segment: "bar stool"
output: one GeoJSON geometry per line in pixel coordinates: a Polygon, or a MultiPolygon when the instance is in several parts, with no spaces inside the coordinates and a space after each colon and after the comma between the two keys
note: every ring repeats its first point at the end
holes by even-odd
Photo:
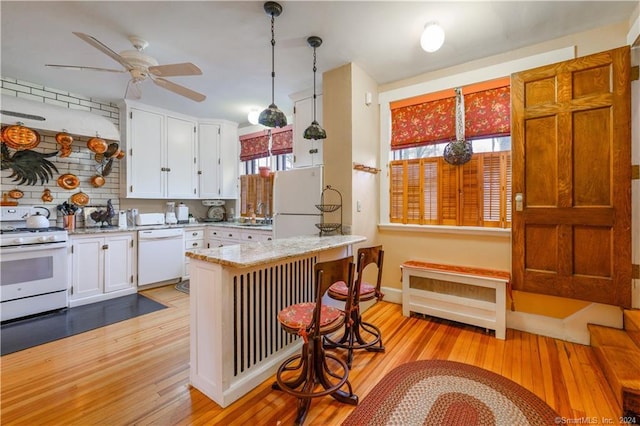
{"type": "Polygon", "coordinates": [[[348,286],[346,281],[335,282],[328,290],[328,296],[336,300],[345,301],[345,312],[349,317],[344,324],[344,333],[337,341],[325,335],[325,348],[344,348],[348,350],[347,359],[347,366],[351,368],[354,350],[363,349],[374,352],[384,352],[385,349],[382,342],[382,336],[379,328],[372,324],[362,321],[360,310],[360,303],[374,299],[383,300],[384,294],[380,291],[384,256],[384,252],[381,245],[367,248],[360,248],[358,252],[357,277],[354,286],[348,286]],[[363,272],[369,264],[375,264],[377,268],[377,281],[375,286],[363,281],[363,272]]]}
{"type": "Polygon", "coordinates": [[[303,339],[302,353],[292,356],[283,362],[276,373],[276,382],[272,384],[272,388],[284,391],[298,398],[296,425],[301,425],[305,420],[312,398],[330,395],[339,402],[355,405],[359,402],[357,395],[353,394],[351,385],[348,379],[349,370],[346,363],[335,355],[325,352],[323,345],[323,336],[341,328],[345,320],[345,313],[340,309],[322,304],[322,298],[332,284],[338,281],[353,282],[354,266],[351,257],[319,263],[314,267],[316,286],[316,301],[296,304],[283,309],[278,314],[278,320],[286,332],[300,335],[303,339]],[[348,392],[340,389],[347,386],[348,392]]]}

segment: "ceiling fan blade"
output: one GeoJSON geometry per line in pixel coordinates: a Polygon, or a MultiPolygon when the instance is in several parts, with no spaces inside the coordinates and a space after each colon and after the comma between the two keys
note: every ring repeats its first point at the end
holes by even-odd
{"type": "Polygon", "coordinates": [[[182,76],[197,75],[202,75],[202,71],[198,67],[192,63],[180,63],[163,65],[151,66],[148,68],[149,72],[157,76],[162,77],[182,76]]]}
{"type": "Polygon", "coordinates": [[[45,64],[46,67],[68,69],[82,71],[88,70],[95,71],[101,71],[119,73],[123,73],[127,70],[119,70],[103,68],[95,67],[83,66],[71,65],[49,64],[45,64]]]}
{"type": "Polygon", "coordinates": [[[180,85],[159,77],[155,77],[157,78],[152,78],[152,81],[159,86],[171,91],[175,93],[188,98],[197,102],[201,102],[205,100],[206,96],[180,85]]]}
{"type": "Polygon", "coordinates": [[[141,88],[140,83],[141,85],[142,81],[137,81],[132,78],[132,79],[129,80],[125,93],[125,99],[140,99],[142,94],[141,92],[141,88]]]}
{"type": "Polygon", "coordinates": [[[109,56],[128,70],[132,68],[132,65],[125,61],[121,56],[104,44],[95,38],[89,35],[83,33],[77,32],[72,33],[105,54],[109,56]]]}

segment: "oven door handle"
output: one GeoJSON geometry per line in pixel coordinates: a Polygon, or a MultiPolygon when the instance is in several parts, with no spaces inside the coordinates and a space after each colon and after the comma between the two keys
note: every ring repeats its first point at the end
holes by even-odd
{"type": "Polygon", "coordinates": [[[17,252],[19,251],[24,252],[41,251],[55,249],[63,249],[67,247],[67,243],[38,243],[40,244],[35,244],[12,246],[6,246],[2,248],[1,252],[3,253],[11,251],[12,252],[17,252]]]}

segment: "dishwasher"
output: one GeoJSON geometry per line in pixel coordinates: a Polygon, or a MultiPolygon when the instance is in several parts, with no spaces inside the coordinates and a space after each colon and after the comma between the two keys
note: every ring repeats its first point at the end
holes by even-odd
{"type": "Polygon", "coordinates": [[[143,286],[149,284],[157,283],[170,280],[179,279],[183,276],[184,262],[184,240],[182,228],[143,230],[138,231],[138,286],[143,286]]]}

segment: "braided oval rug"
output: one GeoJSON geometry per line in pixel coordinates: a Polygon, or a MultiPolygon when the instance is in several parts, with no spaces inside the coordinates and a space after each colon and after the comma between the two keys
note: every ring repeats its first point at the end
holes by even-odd
{"type": "Polygon", "coordinates": [[[557,413],[536,395],[509,379],[478,367],[457,362],[442,360],[426,360],[407,363],[396,368],[387,374],[344,421],[342,425],[397,425],[406,426],[429,425],[550,425],[556,424],[557,413]]]}

